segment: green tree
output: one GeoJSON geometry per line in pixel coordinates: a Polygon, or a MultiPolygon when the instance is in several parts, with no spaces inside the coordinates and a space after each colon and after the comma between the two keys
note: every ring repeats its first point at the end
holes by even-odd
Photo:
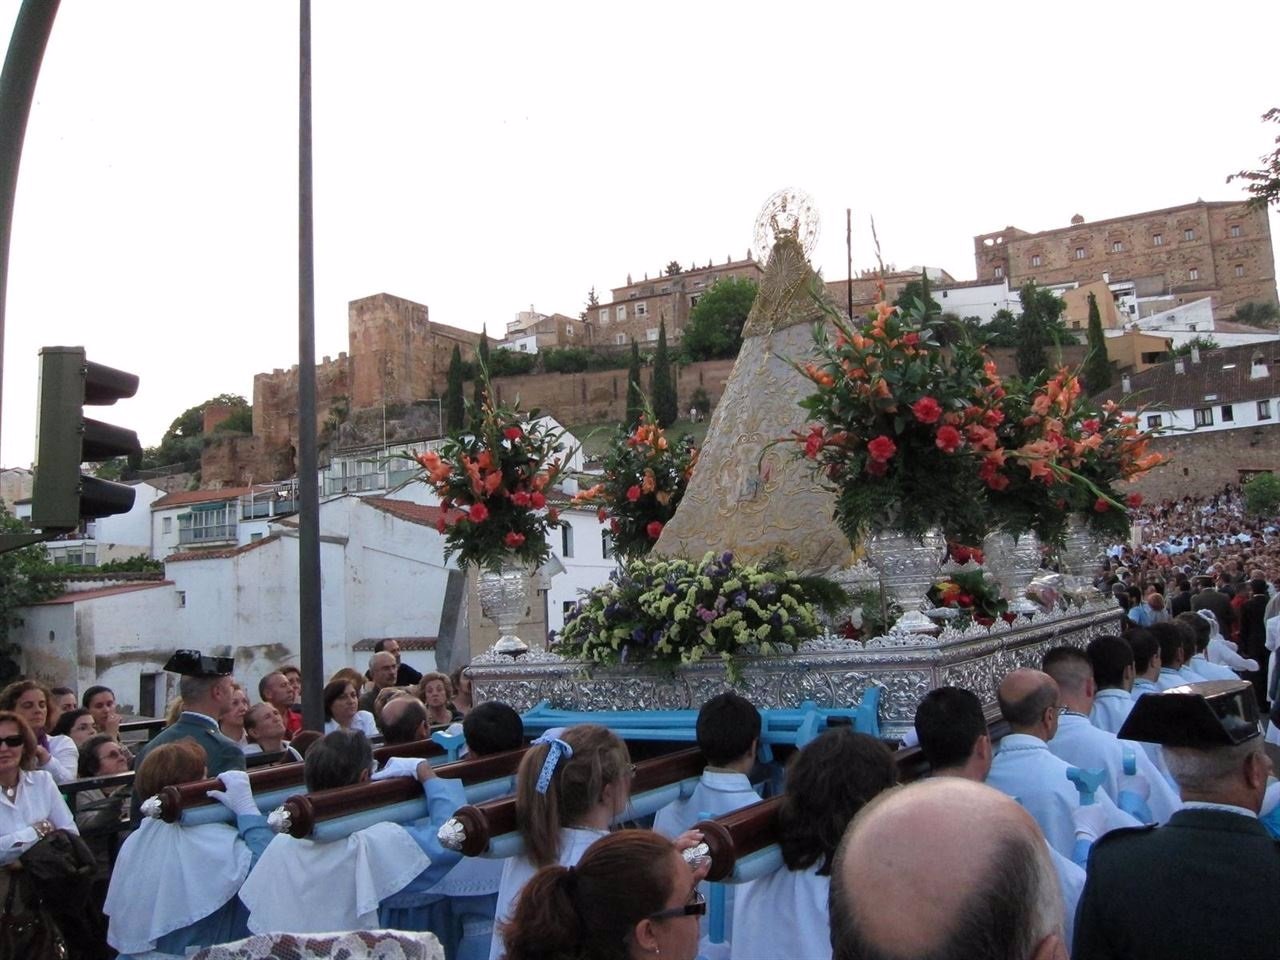
{"type": "Polygon", "coordinates": [[[1170,352],[1170,357],[1176,358],[1190,355],[1193,348],[1197,349],[1201,354],[1213,350],[1220,349],[1220,345],[1209,336],[1198,335],[1170,352]]]}
{"type": "Polygon", "coordinates": [[[253,425],[252,412],[252,406],[245,405],[237,408],[224,420],[215,426],[214,432],[227,432],[247,434],[251,434],[253,425]]]}
{"type": "Polygon", "coordinates": [[[1002,308],[995,313],[991,321],[983,328],[987,336],[989,345],[995,347],[1013,348],[1017,346],[1017,329],[1018,319],[1010,310],[1002,308]]]}
{"type": "Polygon", "coordinates": [[[905,311],[910,308],[916,302],[923,304],[928,314],[933,315],[941,312],[941,306],[931,295],[927,273],[922,270],[920,279],[908,282],[903,288],[893,304],[905,311]]]}
{"type": "Polygon", "coordinates": [[[1061,316],[1065,308],[1065,302],[1050,290],[1037,287],[1034,282],[1028,282],[1019,291],[1023,310],[1016,327],[1016,362],[1019,376],[1030,380],[1043,372],[1048,363],[1047,348],[1050,344],[1060,344],[1072,337],[1062,322],[1061,316]]]}
{"type": "Polygon", "coordinates": [[[1112,368],[1108,357],[1100,313],[1095,294],[1088,293],[1088,344],[1089,352],[1084,365],[1083,374],[1083,382],[1086,392],[1090,395],[1095,395],[1110,387],[1112,380],[1112,368]]]}
{"type": "Polygon", "coordinates": [[[637,342],[632,338],[631,343],[631,358],[628,370],[628,379],[626,409],[626,425],[629,429],[635,426],[644,410],[644,396],[641,386],[641,363],[637,342]]]}
{"type": "Polygon", "coordinates": [[[673,276],[681,274],[683,271],[681,264],[676,260],[672,260],[666,267],[664,272],[666,276],[673,276]]]}
{"type": "MultiPolygon", "coordinates": [[[[1265,209],[1270,204],[1280,204],[1280,134],[1274,139],[1277,147],[1274,151],[1260,158],[1261,168],[1254,170],[1242,170],[1227,177],[1227,184],[1238,178],[1249,182],[1245,190],[1252,196],[1248,204],[1255,208],[1265,209]]],[[[1261,116],[1263,121],[1280,123],[1280,108],[1273,107],[1261,116]]]]}
{"type": "Polygon", "coordinates": [[[1234,317],[1236,321],[1249,325],[1269,329],[1277,326],[1277,322],[1280,318],[1280,311],[1275,304],[1267,301],[1246,302],[1237,308],[1234,317]]]}
{"type": "Polygon", "coordinates": [[[472,414],[473,418],[479,417],[485,398],[486,382],[491,374],[489,359],[489,349],[487,337],[487,331],[483,331],[477,346],[476,357],[476,362],[474,366],[473,401],[473,407],[472,414]]]}
{"type": "Polygon", "coordinates": [[[658,424],[664,428],[668,427],[678,419],[679,407],[677,394],[666,337],[665,320],[660,322],[658,345],[653,363],[654,365],[651,389],[654,417],[658,424]]]}
{"type": "Polygon", "coordinates": [[[464,375],[463,363],[460,346],[455,344],[453,348],[448,369],[446,390],[443,405],[445,422],[442,426],[446,432],[460,430],[465,422],[464,375]]]}
{"type": "Polygon", "coordinates": [[[580,313],[580,319],[585,322],[589,319],[589,312],[593,309],[598,307],[599,301],[594,285],[590,289],[585,307],[580,313]]]}
{"type": "Polygon", "coordinates": [[[1280,477],[1273,473],[1261,473],[1255,475],[1245,483],[1243,490],[1247,514],[1259,517],[1275,517],[1280,511],[1280,477]]]}
{"type": "MultiPolygon", "coordinates": [[[[0,685],[8,683],[17,676],[19,669],[16,657],[19,652],[17,645],[10,642],[10,630],[21,623],[19,608],[61,595],[63,587],[60,571],[49,559],[43,544],[36,544],[0,554],[0,685]]],[[[18,534],[30,532],[25,524],[10,515],[0,502],[0,534],[18,534]]]]}
{"type": "Polygon", "coordinates": [[[757,292],[757,285],[747,278],[727,277],[719,280],[700,297],[690,313],[682,339],[683,355],[690,361],[705,360],[736,356],[741,344],[743,326],[749,314],[757,292]]]}

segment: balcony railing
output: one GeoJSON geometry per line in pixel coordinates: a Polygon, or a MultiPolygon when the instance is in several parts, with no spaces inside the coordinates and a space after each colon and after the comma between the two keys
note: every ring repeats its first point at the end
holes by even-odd
{"type": "Polygon", "coordinates": [[[179,545],[202,544],[224,541],[234,541],[236,537],[236,523],[229,523],[179,529],[179,545]]]}

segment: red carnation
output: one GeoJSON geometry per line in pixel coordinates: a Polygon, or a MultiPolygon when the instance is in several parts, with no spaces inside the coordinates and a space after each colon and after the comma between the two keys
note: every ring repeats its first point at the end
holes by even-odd
{"type": "Polygon", "coordinates": [[[641,490],[639,485],[633,485],[627,489],[626,496],[629,502],[636,502],[641,497],[641,490]]]}
{"type": "Polygon", "coordinates": [[[959,431],[954,427],[949,425],[945,425],[938,430],[935,442],[936,446],[944,452],[949,454],[955,452],[962,445],[962,437],[959,431]]]}
{"type": "Polygon", "coordinates": [[[480,523],[484,521],[488,518],[489,512],[483,503],[476,503],[469,508],[469,517],[473,523],[480,523]]]}
{"type": "Polygon", "coordinates": [[[598,522],[602,524],[606,522],[608,515],[607,509],[602,506],[598,508],[597,514],[598,522]]]}
{"type": "Polygon", "coordinates": [[[1096,433],[1100,427],[1100,422],[1096,419],[1091,418],[1083,421],[1081,425],[1082,428],[1085,433],[1090,434],[1096,433]]]}
{"type": "Polygon", "coordinates": [[[546,496],[540,492],[536,491],[530,495],[530,501],[533,508],[538,509],[542,509],[546,503],[546,496]]]}
{"type": "Polygon", "coordinates": [[[872,439],[867,446],[868,453],[873,461],[883,463],[893,457],[897,449],[893,440],[887,436],[881,435],[872,439]]]}
{"type": "Polygon", "coordinates": [[[1137,508],[1143,503],[1143,497],[1141,493],[1135,492],[1134,493],[1130,493],[1126,499],[1127,505],[1131,508],[1137,508]]]}
{"type": "Polygon", "coordinates": [[[436,525],[437,531],[443,535],[446,531],[448,526],[448,522],[445,514],[442,512],[438,518],[436,525]]]}
{"type": "Polygon", "coordinates": [[[505,534],[504,541],[505,545],[509,548],[515,549],[521,547],[525,542],[526,538],[524,534],[512,531],[505,534]]]}
{"type": "Polygon", "coordinates": [[[918,334],[914,332],[906,334],[902,339],[904,344],[913,347],[917,345],[920,339],[918,334]]]}
{"type": "Polygon", "coordinates": [[[519,507],[529,507],[531,499],[529,494],[525,491],[519,491],[511,496],[512,503],[519,507]]]}
{"type": "Polygon", "coordinates": [[[1095,502],[1093,506],[1094,511],[1100,513],[1107,512],[1110,507],[1110,502],[1106,499],[1100,496],[1095,502]]]}
{"type": "Polygon", "coordinates": [[[928,395],[911,404],[911,410],[918,421],[925,424],[935,423],[942,415],[942,408],[936,400],[928,395]]]}
{"type": "Polygon", "coordinates": [[[807,458],[811,459],[815,459],[821,451],[824,445],[823,427],[819,426],[814,426],[806,438],[804,446],[804,453],[807,458]]]}
{"type": "Polygon", "coordinates": [[[654,520],[649,523],[646,527],[646,532],[649,538],[656,541],[659,537],[663,529],[663,525],[660,521],[654,520]]]}
{"type": "Polygon", "coordinates": [[[506,428],[503,432],[505,438],[510,441],[515,441],[521,438],[522,434],[521,427],[516,426],[506,428]]]}

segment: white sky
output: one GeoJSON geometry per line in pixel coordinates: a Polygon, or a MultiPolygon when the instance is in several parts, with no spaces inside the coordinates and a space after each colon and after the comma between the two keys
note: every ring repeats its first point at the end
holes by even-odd
{"type": "MultiPolygon", "coordinates": [[[[577,315],[592,284],[601,292],[667,264],[744,256],[760,204],[778,187],[799,186],[819,203],[824,229],[813,259],[830,279],[845,275],[844,208],[855,209],[854,269],[873,266],[866,215],[874,214],[887,262],[941,266],[960,279],[973,278],[972,236],[1010,225],[1039,230],[1184,203],[1242,196],[1224,177],[1270,151],[1277,128],[1258,119],[1280,100],[1271,46],[1280,26],[1280,3],[935,3],[449,3],[315,0],[313,16],[317,357],[347,349],[347,301],[384,291],[428,304],[432,320],[495,333],[527,306],[577,315]]],[[[297,3],[284,0],[62,0],[26,136],[11,247],[0,464],[25,466],[32,459],[38,346],[83,343],[92,359],[141,374],[140,396],[100,415],[135,429],[152,446],[179,412],[223,391],[252,396],[252,374],[297,362],[296,196],[297,3]]],[[[11,28],[19,0],[0,0],[0,23],[11,28]]]]}

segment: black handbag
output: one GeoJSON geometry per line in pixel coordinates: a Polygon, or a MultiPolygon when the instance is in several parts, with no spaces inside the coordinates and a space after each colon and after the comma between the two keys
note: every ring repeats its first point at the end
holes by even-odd
{"type": "Polygon", "coordinates": [[[9,882],[3,912],[0,916],[0,960],[67,960],[69,955],[65,940],[22,870],[8,872],[9,882]],[[19,887],[23,888],[23,897],[18,897],[19,887]]]}
{"type": "Polygon", "coordinates": [[[66,954],[72,960],[100,960],[111,955],[106,943],[107,922],[91,893],[98,866],[95,855],[79,835],[59,829],[52,831],[29,848],[19,859],[36,895],[65,942],[66,954]]]}

